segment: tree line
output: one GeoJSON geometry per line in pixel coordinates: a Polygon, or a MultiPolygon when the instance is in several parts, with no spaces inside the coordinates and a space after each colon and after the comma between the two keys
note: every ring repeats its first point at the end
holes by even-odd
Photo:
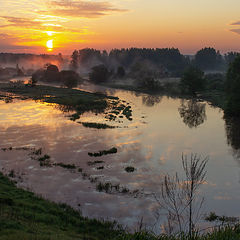
{"type": "Polygon", "coordinates": [[[220,52],[213,48],[209,47],[206,47],[196,52],[196,54],[192,56],[188,56],[184,55],[176,48],[134,48],[112,49],[109,53],[104,50],[102,51],[91,48],[87,48],[79,50],[74,50],[71,57],[71,62],[70,67],[74,70],[83,67],[87,67],[92,68],[98,64],[102,64],[110,70],[114,70],[120,66],[126,69],[130,68],[136,63],[145,61],[150,63],[156,67],[163,67],[173,76],[182,76],[184,70],[190,65],[197,67],[203,71],[225,71],[229,65],[239,53],[235,52],[229,52],[223,55],[220,54],[220,52]]]}

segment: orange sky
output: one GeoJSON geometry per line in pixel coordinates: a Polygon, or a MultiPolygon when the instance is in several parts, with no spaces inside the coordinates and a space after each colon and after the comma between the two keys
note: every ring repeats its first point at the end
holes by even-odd
{"type": "Polygon", "coordinates": [[[0,52],[58,53],[69,54],[75,49],[90,47],[109,50],[113,48],[132,47],[176,47],[186,54],[194,53],[202,47],[209,46],[218,49],[223,53],[227,51],[240,51],[240,17],[239,13],[240,5],[240,0],[119,0],[34,0],[30,1],[24,0],[0,0],[1,11],[0,14],[0,52]]]}

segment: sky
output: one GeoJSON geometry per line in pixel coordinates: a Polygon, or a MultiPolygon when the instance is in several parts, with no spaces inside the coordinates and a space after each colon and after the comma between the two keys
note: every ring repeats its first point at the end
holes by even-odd
{"type": "Polygon", "coordinates": [[[196,51],[204,47],[214,47],[222,53],[230,51],[240,51],[240,13],[239,15],[240,4],[240,0],[30,0],[0,0],[0,52],[36,53],[67,54],[71,54],[74,49],[91,48],[111,50],[113,48],[142,47],[151,48],[159,48],[172,47],[179,48],[182,53],[187,54],[195,54],[196,51]]]}

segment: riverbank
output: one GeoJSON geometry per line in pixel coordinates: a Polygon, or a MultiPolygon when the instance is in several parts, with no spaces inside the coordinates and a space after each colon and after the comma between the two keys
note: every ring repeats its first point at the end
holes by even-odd
{"type": "Polygon", "coordinates": [[[10,102],[14,99],[19,99],[23,100],[30,99],[56,105],[57,108],[63,112],[73,111],[72,115],[69,116],[72,121],[79,119],[81,115],[85,112],[101,113],[105,113],[107,119],[115,119],[117,115],[121,114],[128,119],[130,119],[131,115],[128,110],[132,107],[119,99],[118,97],[108,96],[102,93],[93,93],[76,89],[71,89],[67,88],[50,86],[46,85],[39,85],[33,86],[26,84],[20,83],[0,83],[0,100],[4,100],[6,102],[10,102]]]}
{"type": "Polygon", "coordinates": [[[181,91],[179,87],[179,83],[178,81],[167,83],[169,82],[165,81],[161,88],[152,90],[142,87],[131,85],[111,83],[106,83],[102,84],[102,86],[111,88],[116,89],[120,89],[124,90],[137,92],[141,93],[145,93],[151,95],[156,95],[172,97],[172,98],[191,99],[196,98],[201,101],[206,101],[211,105],[215,107],[218,107],[224,110],[226,103],[225,94],[223,90],[213,89],[215,90],[206,90],[199,92],[196,96],[184,94],[181,91]]]}
{"type": "MultiPolygon", "coordinates": [[[[21,97],[21,99],[31,99],[38,100],[49,103],[53,103],[67,106],[72,109],[80,112],[89,111],[103,111],[107,106],[107,99],[118,99],[113,97],[109,97],[103,94],[99,93],[91,93],[74,89],[53,87],[52,86],[38,85],[33,87],[29,85],[13,83],[0,83],[0,91],[7,93],[11,93],[21,97]]],[[[1,94],[0,98],[5,98],[6,94],[1,94]]],[[[7,94],[8,99],[14,96],[8,95],[7,94]]]]}

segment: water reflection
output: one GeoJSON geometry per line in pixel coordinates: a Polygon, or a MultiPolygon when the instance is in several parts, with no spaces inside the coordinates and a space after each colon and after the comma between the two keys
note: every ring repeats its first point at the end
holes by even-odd
{"type": "Polygon", "coordinates": [[[142,101],[143,105],[150,107],[154,106],[156,104],[160,103],[163,97],[163,96],[147,95],[143,96],[142,97],[142,101]]]}
{"type": "Polygon", "coordinates": [[[193,128],[193,127],[197,128],[199,125],[203,124],[207,117],[206,116],[206,112],[205,107],[206,109],[206,104],[198,102],[194,99],[190,99],[192,100],[183,100],[181,101],[181,105],[178,109],[180,115],[183,120],[183,121],[189,128],[193,128]]]}
{"type": "Polygon", "coordinates": [[[225,117],[225,125],[227,140],[228,146],[229,144],[232,148],[232,153],[235,159],[238,159],[240,162],[240,118],[238,117],[225,117]]]}

